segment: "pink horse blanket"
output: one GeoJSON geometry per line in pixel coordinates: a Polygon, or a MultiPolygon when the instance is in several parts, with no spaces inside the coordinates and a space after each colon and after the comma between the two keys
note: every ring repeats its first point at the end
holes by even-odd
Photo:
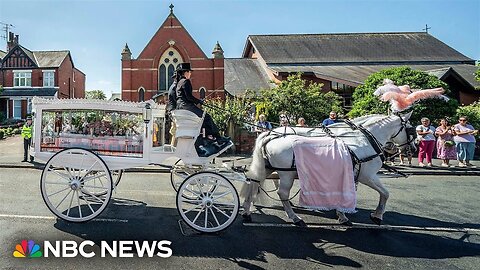
{"type": "Polygon", "coordinates": [[[296,136],[293,143],[293,149],[295,156],[295,162],[300,182],[301,193],[300,194],[300,204],[305,207],[323,210],[338,210],[347,213],[352,213],[356,212],[356,194],[351,156],[346,145],[342,141],[327,137],[308,137],[296,136]]]}

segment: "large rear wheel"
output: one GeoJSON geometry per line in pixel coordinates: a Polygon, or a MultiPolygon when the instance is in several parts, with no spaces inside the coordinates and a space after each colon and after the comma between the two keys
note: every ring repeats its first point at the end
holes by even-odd
{"type": "Polygon", "coordinates": [[[73,222],[83,222],[91,220],[101,214],[108,204],[111,197],[112,187],[112,179],[111,174],[105,163],[99,156],[92,152],[84,149],[77,149],[73,148],[62,150],[51,157],[43,170],[40,183],[40,187],[43,199],[50,211],[58,217],[65,220],[73,222]]]}

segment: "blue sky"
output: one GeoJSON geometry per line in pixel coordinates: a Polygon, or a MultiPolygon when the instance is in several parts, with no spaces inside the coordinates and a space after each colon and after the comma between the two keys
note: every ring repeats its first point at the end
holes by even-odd
{"type": "MultiPolygon", "coordinates": [[[[33,1],[21,0],[0,0],[0,21],[14,25],[13,31],[20,36],[20,44],[31,50],[71,50],[75,65],[87,75],[86,90],[101,89],[109,96],[111,92],[120,92],[121,74],[120,54],[126,41],[136,58],[168,15],[170,2],[175,5],[174,13],[208,56],[218,39],[224,50],[226,57],[240,57],[245,43],[246,37],[250,34],[307,33],[389,32],[422,31],[426,23],[431,27],[429,33],[472,59],[480,60],[480,0],[436,0],[424,1],[420,0],[320,1],[287,0],[265,1],[242,0],[230,1],[199,0],[195,1],[131,0],[37,0],[33,1]]],[[[5,50],[6,42],[0,38],[0,49],[5,50]]]]}

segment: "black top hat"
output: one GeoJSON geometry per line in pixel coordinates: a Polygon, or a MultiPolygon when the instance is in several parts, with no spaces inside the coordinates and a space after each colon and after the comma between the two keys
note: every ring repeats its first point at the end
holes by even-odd
{"type": "Polygon", "coordinates": [[[180,63],[177,67],[177,69],[175,70],[180,71],[192,71],[190,63],[180,63]]]}

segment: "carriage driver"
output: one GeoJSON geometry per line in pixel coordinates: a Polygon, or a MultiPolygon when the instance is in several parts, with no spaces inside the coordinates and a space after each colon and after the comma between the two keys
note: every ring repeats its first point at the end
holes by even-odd
{"type": "MultiPolygon", "coordinates": [[[[203,111],[200,107],[203,101],[193,96],[192,91],[192,85],[190,81],[192,70],[189,63],[181,63],[177,68],[176,72],[177,74],[177,84],[176,88],[177,104],[176,108],[191,111],[199,117],[202,117],[203,111]]],[[[206,112],[202,126],[205,131],[206,140],[203,142],[197,140],[196,146],[200,149],[199,154],[206,156],[216,153],[228,145],[230,138],[221,136],[217,127],[210,115],[206,112]],[[204,147],[199,147],[202,143],[204,147]]]]}

